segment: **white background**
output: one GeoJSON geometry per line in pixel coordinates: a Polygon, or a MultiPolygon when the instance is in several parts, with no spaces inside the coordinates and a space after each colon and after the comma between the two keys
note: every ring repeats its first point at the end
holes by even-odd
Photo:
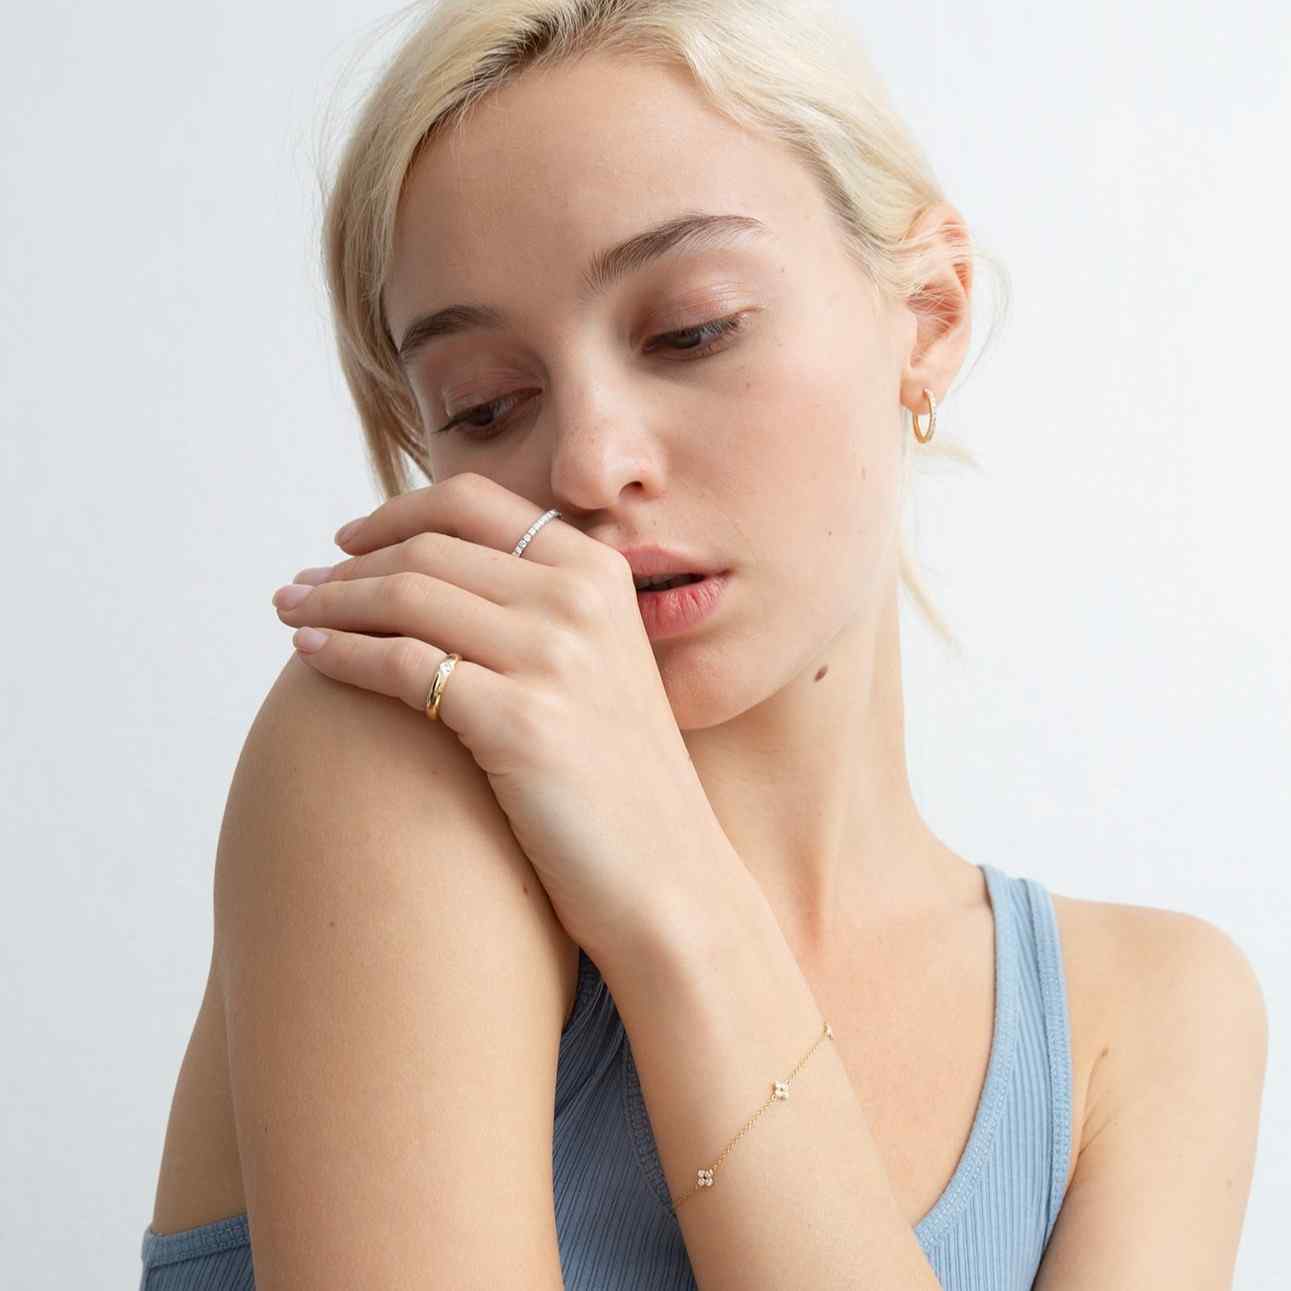
{"type": "MultiPolygon", "coordinates": [[[[380,5],[32,4],[10,14],[0,57],[0,403],[4,572],[0,948],[0,1240],[7,1282],[21,1287],[135,1286],[172,1092],[209,967],[214,850],[230,777],[251,720],[291,648],[269,596],[300,567],[339,559],[334,528],[379,502],[333,351],[318,269],[316,165],[327,104],[380,5]]],[[[1190,911],[1226,929],[1251,958],[1269,1000],[1271,1048],[1259,1154],[1235,1286],[1272,1288],[1285,1273],[1285,1198],[1291,1194],[1291,1066],[1287,1061],[1291,721],[1287,414],[1289,269],[1286,243],[1291,13],[1284,4],[1094,3],[1060,8],[999,1],[986,5],[864,6],[863,29],[873,56],[955,202],[1013,275],[1013,312],[985,357],[941,406],[938,433],[969,445],[986,468],[916,479],[910,526],[933,591],[967,646],[962,658],[944,651],[907,602],[905,636],[911,769],[917,797],[932,826],[956,850],[1071,895],[1190,911]]]]}

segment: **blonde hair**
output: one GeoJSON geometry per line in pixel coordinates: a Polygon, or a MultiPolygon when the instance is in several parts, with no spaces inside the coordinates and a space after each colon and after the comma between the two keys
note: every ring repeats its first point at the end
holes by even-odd
{"type": "MultiPolygon", "coordinates": [[[[856,35],[827,4],[784,0],[418,0],[378,24],[377,35],[419,13],[422,19],[387,59],[358,109],[330,183],[320,174],[323,201],[321,251],[340,363],[360,418],[375,479],[387,499],[418,486],[406,471],[409,458],[432,481],[419,415],[385,319],[382,296],[392,257],[396,211],[407,176],[423,145],[449,128],[461,129],[480,100],[531,68],[544,69],[594,52],[685,66],[716,108],[738,124],[788,144],[816,178],[838,223],[847,252],[874,286],[917,311],[938,312],[935,277],[946,265],[946,248],[933,229],[916,238],[909,234],[919,215],[944,198],[927,159],[894,110],[856,35]]],[[[931,443],[911,452],[912,433],[905,436],[902,497],[908,489],[912,459],[936,457],[979,468],[975,457],[938,430],[931,443]]],[[[958,645],[923,586],[902,533],[899,576],[942,640],[958,645]]],[[[962,279],[979,259],[999,270],[1007,305],[1007,274],[959,225],[951,243],[951,262],[962,279]]]]}

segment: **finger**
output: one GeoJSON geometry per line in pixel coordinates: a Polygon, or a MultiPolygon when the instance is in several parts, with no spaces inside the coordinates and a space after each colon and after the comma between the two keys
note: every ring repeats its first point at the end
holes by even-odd
{"type": "MultiPolygon", "coordinates": [[[[354,534],[347,537],[341,548],[355,555],[396,544],[424,531],[441,532],[509,554],[546,510],[488,477],[472,472],[464,472],[431,485],[391,498],[365,517],[354,534]]],[[[523,550],[523,558],[542,564],[573,565],[589,560],[589,539],[573,526],[557,517],[544,524],[523,550]]],[[[605,545],[592,543],[593,549],[605,545]]]]}
{"type": "Polygon", "coordinates": [[[498,672],[509,672],[525,654],[525,622],[516,614],[458,585],[405,569],[389,575],[325,583],[311,588],[299,603],[289,608],[275,607],[281,621],[289,625],[408,637],[460,654],[498,672]]]}
{"type": "Polygon", "coordinates": [[[542,580],[549,572],[546,566],[530,564],[524,567],[510,554],[447,534],[422,531],[401,542],[338,562],[326,578],[316,577],[321,571],[302,569],[293,582],[317,584],[384,576],[403,571],[413,571],[460,586],[499,605],[507,605],[533,599],[531,584],[542,580]]]}
{"type": "MultiPolygon", "coordinates": [[[[424,713],[429,690],[440,662],[447,656],[445,651],[432,644],[405,637],[375,638],[363,634],[329,629],[322,646],[309,652],[297,646],[297,654],[313,668],[339,682],[395,698],[424,713]]],[[[509,698],[503,677],[487,668],[464,659],[457,661],[441,695],[438,718],[459,731],[473,710],[496,713],[509,698]]]]}

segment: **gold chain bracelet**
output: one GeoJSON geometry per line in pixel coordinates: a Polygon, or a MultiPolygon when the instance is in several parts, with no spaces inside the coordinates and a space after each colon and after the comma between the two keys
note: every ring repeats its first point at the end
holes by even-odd
{"type": "Polygon", "coordinates": [[[676,1202],[672,1208],[674,1215],[681,1206],[701,1189],[712,1187],[715,1172],[738,1141],[766,1111],[776,1101],[788,1101],[790,1083],[824,1039],[834,1037],[830,1024],[826,1021],[823,1027],[823,1032],[785,1080],[773,1082],[771,1096],[731,1141],[710,1168],[697,1170],[697,1181],[694,1187],[676,1202]]]}

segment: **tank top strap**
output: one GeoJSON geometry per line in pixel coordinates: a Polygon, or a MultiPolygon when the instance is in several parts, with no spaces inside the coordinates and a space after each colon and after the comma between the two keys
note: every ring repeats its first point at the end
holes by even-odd
{"type": "Polygon", "coordinates": [[[1054,904],[1047,888],[1034,877],[1023,877],[1017,881],[1025,893],[1043,1007],[1043,1020],[1047,1046],[1053,1127],[1053,1160],[1045,1238],[1047,1244],[1064,1198],[1072,1148],[1072,1062],[1067,984],[1061,950],[1060,934],[1054,904]]]}
{"type": "Polygon", "coordinates": [[[984,863],[978,865],[985,878],[994,927],[994,995],[993,1026],[987,1068],[968,1139],[949,1182],[931,1209],[915,1226],[915,1236],[925,1250],[932,1249],[952,1234],[975,1203],[997,1147],[997,1138],[1008,1117],[1010,1092],[1013,1087],[1020,1049],[1022,1000],[1020,950],[1012,878],[999,869],[984,863]]]}

